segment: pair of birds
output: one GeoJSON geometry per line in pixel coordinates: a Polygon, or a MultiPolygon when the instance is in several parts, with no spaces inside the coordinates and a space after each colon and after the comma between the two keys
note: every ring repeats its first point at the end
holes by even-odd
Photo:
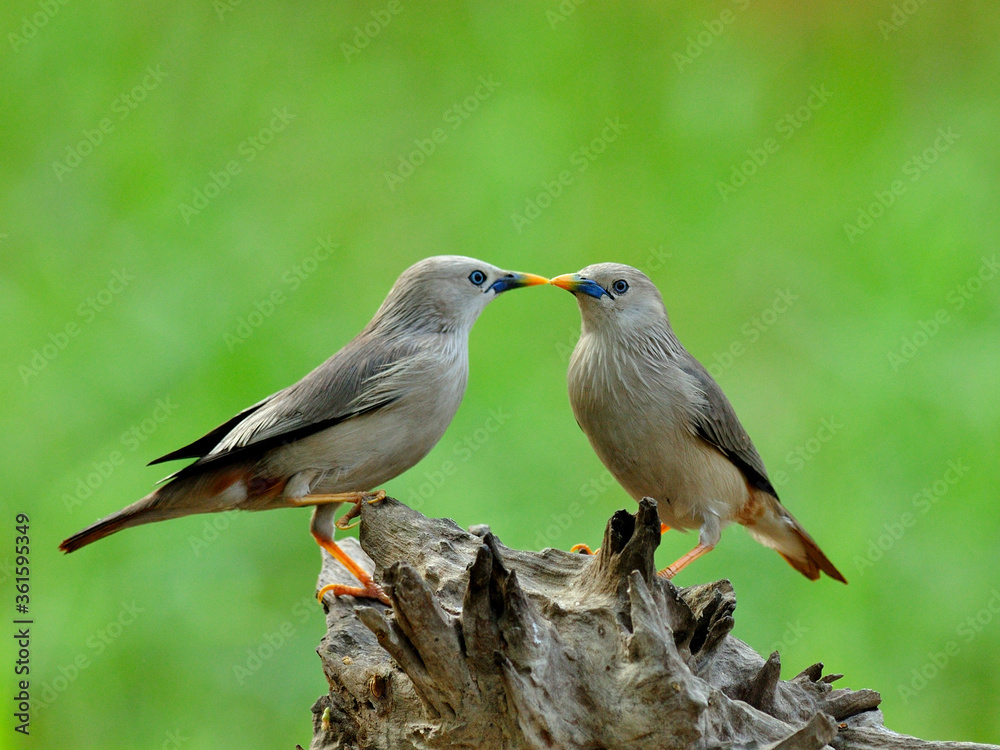
{"type": "Polygon", "coordinates": [[[313,506],[311,532],[318,543],[357,576],[360,586],[330,586],[320,592],[387,600],[379,585],[334,542],[335,511],[339,503],[373,501],[385,496],[371,491],[415,465],[439,441],[460,405],[468,378],[468,334],[482,310],[501,292],[550,282],[577,296],[583,327],[568,370],[569,393],[575,417],[607,469],[633,498],[654,497],[664,527],[699,530],[699,544],[660,574],[669,578],[717,545],[723,528],[737,521],[759,542],[776,550],[796,569],[814,581],[823,573],[847,583],[793,516],[780,503],[760,457],[719,385],[675,337],[658,289],[640,270],[624,265],[603,262],[554,279],[506,271],[472,258],[440,255],[416,263],[400,276],[370,323],[338,353],[296,383],[247,408],[201,438],[152,462],[197,458],[149,495],[66,539],[59,547],[68,553],[125,528],[197,513],[313,506]]]}

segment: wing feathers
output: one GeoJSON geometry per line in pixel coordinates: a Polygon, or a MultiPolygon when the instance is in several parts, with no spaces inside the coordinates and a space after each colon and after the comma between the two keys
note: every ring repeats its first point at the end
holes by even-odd
{"type": "Polygon", "coordinates": [[[344,421],[388,406],[402,395],[403,376],[419,351],[415,343],[397,342],[387,345],[362,333],[336,354],[296,383],[250,407],[197,440],[152,462],[195,457],[198,461],[180,470],[173,477],[194,473],[206,464],[243,457],[252,452],[262,453],[278,445],[296,440],[344,421]]]}
{"type": "Polygon", "coordinates": [[[205,435],[189,444],[151,461],[147,465],[153,465],[169,461],[187,458],[200,458],[209,452],[238,424],[269,401],[274,396],[272,395],[241,412],[205,435]]]}
{"type": "Polygon", "coordinates": [[[717,383],[700,363],[688,354],[678,362],[684,372],[694,379],[705,400],[695,412],[696,434],[717,448],[742,471],[751,485],[768,493],[777,498],[777,493],[769,479],[763,462],[749,436],[741,424],[731,404],[717,383]]]}

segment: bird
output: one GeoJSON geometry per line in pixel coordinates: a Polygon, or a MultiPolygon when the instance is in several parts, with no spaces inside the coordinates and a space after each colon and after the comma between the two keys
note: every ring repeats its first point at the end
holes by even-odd
{"type": "Polygon", "coordinates": [[[509,272],[474,258],[443,254],[421,260],[402,272],[368,325],[342,349],[297,382],[257,402],[193,442],[152,461],[149,465],[180,459],[198,459],[173,474],[150,494],[67,538],[59,548],[68,553],[129,527],[200,513],[313,506],[311,532],[316,541],[356,577],[361,586],[328,585],[317,594],[320,602],[326,592],[389,601],[380,586],[335,543],[333,517],[339,503],[378,502],[386,493],[374,489],[417,464],[439,441],[460,406],[468,379],[470,330],[484,308],[501,293],[514,289],[545,284],[549,280],[533,274],[509,272]]]}
{"type": "Polygon", "coordinates": [[[598,263],[551,279],[549,283],[572,293],[577,299],[582,321],[581,334],[571,356],[567,376],[570,403],[577,421],[600,460],[633,499],[655,498],[662,529],[699,530],[698,545],[658,574],[669,579],[717,545],[723,529],[734,522],[743,525],[755,540],[775,550],[794,568],[813,581],[819,579],[821,571],[837,581],[848,582],[779,499],[758,452],[723,391],[703,365],[688,352],[675,335],[658,287],[639,269],[616,263],[598,263]]]}

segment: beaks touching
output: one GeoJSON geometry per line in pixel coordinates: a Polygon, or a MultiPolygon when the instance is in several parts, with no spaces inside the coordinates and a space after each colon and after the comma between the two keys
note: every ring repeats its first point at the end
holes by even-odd
{"type": "Polygon", "coordinates": [[[572,274],[566,274],[552,278],[549,282],[550,284],[566,290],[574,294],[581,293],[597,298],[609,294],[601,285],[592,280],[584,278],[578,274],[574,273],[572,274]]]}
{"type": "Polygon", "coordinates": [[[489,288],[497,294],[514,289],[532,286],[548,284],[549,280],[547,278],[533,274],[516,272],[510,272],[496,280],[489,288]]]}

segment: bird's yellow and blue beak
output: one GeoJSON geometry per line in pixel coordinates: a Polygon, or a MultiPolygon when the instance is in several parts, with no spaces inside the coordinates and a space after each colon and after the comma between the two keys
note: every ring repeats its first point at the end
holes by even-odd
{"type": "Polygon", "coordinates": [[[574,294],[582,293],[599,299],[608,293],[601,285],[594,281],[583,277],[575,273],[558,276],[549,281],[550,284],[566,290],[574,294]]]}
{"type": "Polygon", "coordinates": [[[525,287],[548,284],[549,280],[544,277],[527,273],[513,272],[509,272],[495,281],[489,288],[497,294],[514,289],[525,287]]]}

